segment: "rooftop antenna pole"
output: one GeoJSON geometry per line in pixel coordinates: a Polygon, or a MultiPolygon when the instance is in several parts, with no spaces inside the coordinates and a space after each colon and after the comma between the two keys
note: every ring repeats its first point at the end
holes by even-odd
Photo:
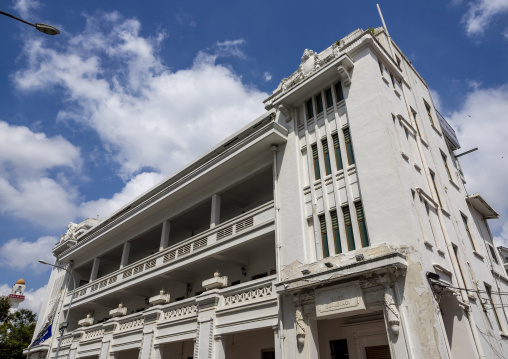
{"type": "Polygon", "coordinates": [[[385,31],[388,38],[388,41],[391,53],[393,59],[395,59],[394,51],[392,45],[392,41],[385,23],[381,10],[379,4],[377,4],[377,8],[383,25],[383,27],[385,31]]]}

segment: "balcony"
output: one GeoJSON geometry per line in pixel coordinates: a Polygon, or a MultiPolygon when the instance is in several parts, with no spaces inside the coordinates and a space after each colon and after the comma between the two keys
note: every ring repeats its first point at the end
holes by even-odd
{"type": "MultiPolygon", "coordinates": [[[[91,300],[137,284],[160,289],[160,276],[166,275],[167,278],[181,277],[183,282],[188,282],[189,273],[193,271],[202,271],[211,268],[206,275],[213,273],[214,263],[205,264],[206,260],[213,259],[229,258],[233,262],[239,258],[237,265],[242,266],[241,259],[242,255],[233,253],[239,250],[239,245],[248,242],[253,242],[250,247],[242,245],[243,252],[267,249],[266,245],[272,242],[274,228],[274,209],[273,200],[227,221],[213,228],[179,242],[165,249],[135,262],[76,289],[74,293],[73,308],[91,300]],[[176,272],[169,276],[168,272],[176,272]],[[225,258],[223,252],[227,253],[225,258]]],[[[70,299],[71,291],[68,295],[66,301],[67,306],[70,299]]],[[[121,300],[121,295],[115,297],[121,300]]],[[[153,295],[148,292],[146,296],[153,295]]]]}
{"type": "Polygon", "coordinates": [[[143,330],[145,318],[156,318],[157,332],[156,340],[161,344],[178,338],[178,340],[193,339],[196,335],[198,314],[200,302],[206,297],[212,296],[216,299],[214,309],[217,314],[217,324],[218,334],[228,334],[248,330],[271,327],[277,324],[277,318],[278,309],[275,288],[276,276],[272,275],[235,286],[206,292],[200,295],[177,302],[152,307],[145,311],[128,315],[123,317],[110,319],[105,322],[82,328],[64,334],[62,342],[62,353],[67,353],[73,343],[79,342],[78,354],[96,355],[100,353],[103,336],[106,330],[113,335],[112,348],[121,343],[140,343],[142,338],[140,334],[143,330]],[[240,317],[237,312],[243,313],[240,317]]]}

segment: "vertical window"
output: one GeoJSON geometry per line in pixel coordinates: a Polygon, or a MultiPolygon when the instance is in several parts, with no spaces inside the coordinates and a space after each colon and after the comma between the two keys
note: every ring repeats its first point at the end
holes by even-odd
{"type": "Polygon", "coordinates": [[[342,89],[341,82],[338,82],[335,86],[336,98],[337,102],[344,100],[344,97],[342,89]]]}
{"type": "Polygon", "coordinates": [[[394,56],[396,57],[396,61],[399,68],[400,70],[401,65],[401,61],[399,57],[398,56],[394,56]]]}
{"type": "Polygon", "coordinates": [[[429,105],[426,102],[425,104],[426,109],[431,125],[434,126],[435,126],[435,124],[431,113],[431,109],[429,105]]]}
{"type": "Polygon", "coordinates": [[[332,92],[331,88],[328,88],[325,92],[326,102],[327,108],[329,108],[333,106],[333,99],[332,92]]]}
{"type": "Polygon", "coordinates": [[[421,136],[420,130],[418,125],[417,118],[417,114],[415,110],[411,108],[411,112],[413,117],[416,128],[417,131],[420,136],[421,136]]]}
{"type": "Polygon", "coordinates": [[[325,140],[322,141],[323,150],[325,162],[325,169],[326,175],[329,175],[331,172],[331,168],[329,150],[326,138],[325,140]]]}
{"type": "Polygon", "coordinates": [[[348,206],[344,206],[346,207],[342,207],[346,232],[348,246],[348,250],[356,250],[355,245],[353,232],[351,220],[350,211],[348,206]]]}
{"type": "Polygon", "coordinates": [[[321,234],[322,247],[323,253],[323,257],[329,257],[329,250],[328,246],[327,237],[326,222],[325,215],[320,215],[319,218],[321,234]]]}
{"type": "Polygon", "coordinates": [[[348,164],[351,165],[355,163],[355,162],[352,145],[351,140],[351,138],[349,128],[343,129],[346,146],[348,160],[348,164]]]}
{"type": "Polygon", "coordinates": [[[459,269],[464,285],[467,290],[467,283],[464,275],[463,272],[458,255],[458,247],[454,245],[453,244],[453,249],[455,256],[459,269]]]}
{"type": "Polygon", "coordinates": [[[315,97],[317,109],[317,114],[321,114],[323,111],[323,107],[322,96],[323,95],[319,94],[315,97]]]}
{"type": "Polygon", "coordinates": [[[468,222],[467,217],[466,217],[463,215],[461,215],[466,231],[473,250],[476,251],[476,249],[468,226],[468,222]]]}
{"type": "Polygon", "coordinates": [[[442,208],[442,204],[441,201],[437,187],[437,185],[435,179],[435,173],[431,172],[430,173],[431,177],[436,194],[439,204],[442,208]]]}
{"type": "Polygon", "coordinates": [[[395,90],[395,82],[394,77],[390,72],[390,76],[393,87],[395,90]]]}
{"type": "Polygon", "coordinates": [[[491,255],[496,264],[499,264],[499,262],[496,255],[496,251],[493,246],[487,243],[488,246],[491,253],[491,255]]]}
{"type": "Polygon", "coordinates": [[[447,161],[447,157],[442,152],[441,154],[443,161],[448,177],[451,182],[452,180],[452,178],[451,173],[448,166],[447,161]]]}
{"type": "Polygon", "coordinates": [[[378,61],[379,67],[381,74],[383,74],[383,66],[381,62],[382,61],[378,61]]]}
{"type": "Polygon", "coordinates": [[[319,162],[318,153],[317,144],[315,144],[311,146],[312,150],[313,161],[314,167],[315,180],[319,180],[320,178],[320,173],[319,162]]]}
{"type": "Polygon", "coordinates": [[[309,99],[306,103],[307,118],[309,119],[313,118],[314,114],[313,113],[313,108],[312,99],[309,99]]]}
{"type": "Polygon", "coordinates": [[[336,162],[337,170],[341,170],[343,169],[343,165],[341,156],[341,152],[340,147],[338,134],[336,133],[332,135],[332,137],[334,146],[336,162]]]}
{"type": "Polygon", "coordinates": [[[331,211],[331,216],[333,232],[334,241],[336,254],[342,253],[342,249],[341,246],[339,229],[337,213],[336,211],[331,211]]]}
{"type": "Polygon", "coordinates": [[[492,307],[492,311],[495,317],[499,330],[501,331],[503,330],[497,311],[495,304],[493,300],[491,291],[491,287],[485,284],[486,291],[488,295],[490,303],[492,307]]]}
{"type": "Polygon", "coordinates": [[[365,220],[362,203],[360,202],[356,202],[358,203],[355,203],[357,218],[358,222],[359,230],[361,237],[362,247],[368,247],[370,244],[367,232],[365,220]]]}

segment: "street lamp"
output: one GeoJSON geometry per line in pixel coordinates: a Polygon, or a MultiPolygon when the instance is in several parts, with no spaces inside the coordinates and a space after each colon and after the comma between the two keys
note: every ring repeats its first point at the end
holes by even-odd
{"type": "Polygon", "coordinates": [[[58,358],[58,356],[61,344],[63,337],[63,333],[67,327],[68,323],[68,319],[71,307],[74,294],[76,287],[76,281],[74,277],[70,271],[63,267],[57,266],[49,263],[43,260],[39,260],[40,263],[64,270],[71,276],[74,282],[74,287],[71,296],[68,309],[66,315],[65,320],[60,327],[60,336],[55,357],[56,358],[58,358]]]}
{"type": "MultiPolygon", "coordinates": [[[[34,27],[39,31],[49,35],[56,35],[60,33],[60,31],[56,28],[52,26],[45,24],[39,23],[33,24],[24,20],[7,13],[0,11],[0,14],[7,16],[24,23],[30,25],[34,27]]],[[[50,263],[45,263],[48,264],[50,263]]]]}

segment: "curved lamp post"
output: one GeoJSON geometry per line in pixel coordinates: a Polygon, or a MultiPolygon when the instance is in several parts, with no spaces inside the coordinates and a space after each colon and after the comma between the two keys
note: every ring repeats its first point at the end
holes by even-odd
{"type": "Polygon", "coordinates": [[[63,267],[57,266],[49,263],[43,260],[39,260],[40,263],[64,270],[71,276],[74,282],[74,286],[72,294],[70,300],[64,323],[63,322],[60,326],[60,336],[55,357],[56,358],[58,358],[58,356],[61,344],[63,337],[63,333],[64,331],[67,327],[68,323],[68,319],[71,307],[74,294],[76,287],[76,281],[74,277],[70,271],[63,267]]]}
{"type": "MultiPolygon", "coordinates": [[[[60,31],[56,28],[52,26],[45,24],[39,23],[33,24],[24,20],[7,13],[0,11],[0,14],[7,16],[24,23],[34,27],[39,31],[49,35],[56,35],[60,33],[60,31]]],[[[44,264],[48,264],[50,263],[46,263],[44,264]]]]}

